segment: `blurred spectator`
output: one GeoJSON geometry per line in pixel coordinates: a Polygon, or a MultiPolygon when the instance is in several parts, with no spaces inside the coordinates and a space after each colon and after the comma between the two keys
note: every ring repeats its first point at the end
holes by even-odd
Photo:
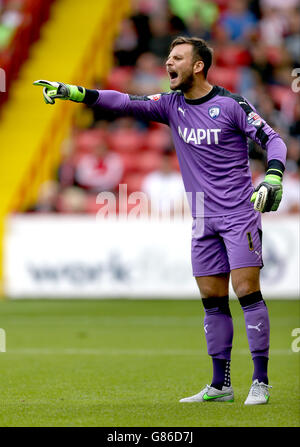
{"type": "Polygon", "coordinates": [[[134,65],[138,56],[138,35],[133,20],[130,18],[122,21],[120,33],[115,42],[115,55],[118,59],[119,65],[123,66],[130,65],[134,65]]]}
{"type": "Polygon", "coordinates": [[[135,73],[133,74],[132,79],[128,87],[128,92],[133,94],[140,95],[149,95],[155,93],[159,93],[161,90],[160,81],[161,83],[161,71],[159,61],[157,57],[151,52],[147,52],[142,54],[137,61],[135,73]]]}
{"type": "MultiPolygon", "coordinates": [[[[289,128],[289,131],[291,135],[292,136],[299,139],[297,140],[300,141],[300,103],[298,100],[295,104],[294,111],[294,118],[289,128]]],[[[300,159],[300,154],[299,157],[300,159]]]]}
{"type": "Polygon", "coordinates": [[[158,57],[160,58],[160,62],[163,63],[169,52],[170,45],[174,37],[171,31],[171,25],[168,17],[164,14],[159,14],[151,17],[150,20],[150,25],[151,35],[149,43],[149,50],[158,57]]]}
{"type": "Polygon", "coordinates": [[[150,27],[149,23],[150,19],[149,15],[147,13],[147,8],[145,11],[140,7],[139,2],[132,2],[132,12],[131,19],[133,22],[138,36],[137,47],[136,45],[137,56],[149,50],[149,42],[151,35],[150,27]]]}
{"type": "Polygon", "coordinates": [[[6,48],[10,43],[13,37],[16,30],[21,24],[23,19],[22,8],[23,4],[22,0],[11,0],[0,4],[0,50],[6,48]]]}
{"type": "Polygon", "coordinates": [[[260,20],[261,18],[261,0],[248,0],[248,7],[249,11],[251,11],[255,16],[257,20],[260,20]]]}
{"type": "Polygon", "coordinates": [[[266,92],[263,92],[258,96],[257,101],[257,109],[259,109],[260,114],[269,125],[274,128],[278,128],[281,126],[282,122],[279,112],[276,108],[274,103],[272,99],[266,92]]]}
{"type": "Polygon", "coordinates": [[[172,40],[180,34],[187,34],[187,29],[182,19],[174,14],[168,7],[165,11],[154,14],[149,19],[150,30],[149,43],[148,49],[156,55],[160,59],[160,63],[163,64],[169,53],[170,43],[171,45],[172,40]]]}
{"type": "Polygon", "coordinates": [[[151,201],[151,209],[157,210],[163,214],[170,211],[172,215],[183,211],[183,202],[185,194],[182,178],[179,172],[175,171],[173,166],[172,159],[174,155],[174,151],[171,149],[165,149],[161,158],[161,165],[159,170],[152,172],[146,176],[142,185],[142,191],[147,194],[151,201]]]}
{"type": "Polygon", "coordinates": [[[262,20],[260,22],[259,26],[260,36],[263,42],[267,45],[280,47],[283,42],[283,38],[285,34],[288,30],[288,24],[287,19],[284,15],[280,13],[273,7],[264,8],[262,20]]]}
{"type": "Polygon", "coordinates": [[[299,1],[297,0],[260,0],[261,4],[261,6],[264,10],[267,8],[273,8],[280,12],[285,10],[287,9],[299,7],[299,1]]]}
{"type": "Polygon", "coordinates": [[[33,211],[43,213],[51,213],[57,211],[57,205],[59,194],[60,187],[59,183],[55,181],[50,180],[41,184],[39,191],[36,205],[32,208],[27,211],[33,211]]]}
{"type": "Polygon", "coordinates": [[[197,1],[199,0],[170,0],[170,6],[174,14],[178,16],[183,20],[186,25],[188,29],[188,33],[201,37],[208,38],[212,26],[216,21],[219,15],[219,10],[217,5],[215,1],[205,0],[197,1]]]}
{"type": "Polygon", "coordinates": [[[297,163],[299,162],[300,156],[300,140],[292,137],[290,137],[287,143],[287,158],[286,169],[287,171],[294,172],[298,170],[297,163]]]}
{"type": "Polygon", "coordinates": [[[104,139],[94,146],[91,153],[83,154],[79,159],[75,167],[75,178],[76,184],[91,192],[112,191],[118,186],[123,174],[123,166],[122,161],[118,154],[109,151],[109,149],[104,139]]]}
{"type": "Polygon", "coordinates": [[[250,51],[252,58],[251,67],[260,77],[264,82],[272,82],[273,74],[273,67],[271,63],[268,58],[267,48],[265,44],[261,41],[257,41],[250,47],[250,51]]]}
{"type": "Polygon", "coordinates": [[[294,67],[299,67],[300,57],[300,13],[299,9],[294,9],[290,11],[288,18],[288,33],[284,40],[284,44],[291,57],[294,67]]]}
{"type": "Polygon", "coordinates": [[[59,196],[57,204],[58,211],[63,213],[70,214],[85,213],[87,210],[87,198],[85,193],[82,189],[78,187],[73,186],[63,189],[59,196]]]}
{"type": "Polygon", "coordinates": [[[251,34],[255,29],[257,22],[257,20],[255,16],[252,12],[248,10],[248,5],[246,0],[230,0],[228,11],[225,12],[221,18],[221,23],[224,27],[228,35],[230,40],[239,42],[247,40],[251,34]]]}

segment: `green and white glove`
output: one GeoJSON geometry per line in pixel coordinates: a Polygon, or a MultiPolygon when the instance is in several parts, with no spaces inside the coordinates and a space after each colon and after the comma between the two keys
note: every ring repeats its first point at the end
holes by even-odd
{"type": "Polygon", "coordinates": [[[281,175],[274,175],[274,169],[272,169],[273,172],[269,174],[267,172],[263,182],[259,184],[252,195],[250,200],[253,204],[254,201],[254,209],[262,213],[272,211],[276,211],[278,208],[282,198],[282,193],[283,193],[281,172],[279,171],[281,175]]]}
{"type": "Polygon", "coordinates": [[[43,94],[46,104],[55,104],[55,99],[70,100],[76,102],[83,102],[85,95],[85,89],[84,87],[66,84],[59,82],[52,82],[45,80],[38,80],[33,82],[33,85],[39,86],[43,86],[43,94]]]}

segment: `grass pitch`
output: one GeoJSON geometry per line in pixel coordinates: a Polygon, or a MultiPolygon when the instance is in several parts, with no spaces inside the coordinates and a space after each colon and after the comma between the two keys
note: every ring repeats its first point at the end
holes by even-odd
{"type": "Polygon", "coordinates": [[[235,403],[179,404],[178,399],[198,392],[211,378],[211,359],[207,356],[203,325],[203,309],[200,301],[186,300],[139,301],[129,300],[28,300],[0,302],[0,327],[5,328],[7,341],[7,353],[0,353],[1,386],[0,401],[1,407],[0,426],[27,427],[45,426],[154,427],[249,427],[262,426],[285,427],[299,426],[300,413],[299,406],[299,354],[292,351],[292,330],[299,326],[299,301],[268,301],[271,324],[271,348],[269,368],[270,383],[273,387],[269,404],[264,406],[245,407],[243,403],[248,393],[252,375],[252,363],[248,349],[243,313],[236,299],[230,303],[234,322],[234,337],[231,372],[235,396],[235,403]]]}

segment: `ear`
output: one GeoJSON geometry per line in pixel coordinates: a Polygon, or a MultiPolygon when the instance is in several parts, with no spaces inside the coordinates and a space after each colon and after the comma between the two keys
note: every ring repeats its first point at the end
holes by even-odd
{"type": "Polygon", "coordinates": [[[199,60],[195,62],[194,67],[194,74],[197,74],[203,71],[204,67],[204,62],[200,60],[199,60]]]}

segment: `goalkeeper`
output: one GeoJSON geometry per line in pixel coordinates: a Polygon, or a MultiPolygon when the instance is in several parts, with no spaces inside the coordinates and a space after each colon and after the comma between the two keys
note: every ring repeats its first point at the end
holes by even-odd
{"type": "Polygon", "coordinates": [[[233,334],[233,324],[229,306],[229,278],[243,310],[247,335],[254,368],[249,392],[245,401],[246,405],[266,404],[269,399],[269,387],[268,369],[270,329],[268,311],[260,286],[260,269],[263,265],[262,256],[262,240],[261,213],[278,210],[282,195],[282,177],[285,167],[287,149],[282,139],[258,114],[244,97],[234,94],[219,86],[212,86],[207,80],[207,74],[212,62],[212,51],[203,39],[178,37],[172,43],[166,63],[171,92],[145,96],[135,96],[114,91],[92,90],[57,82],[35,81],[35,85],[42,86],[45,102],[53,105],[56,99],[66,99],[115,112],[120,116],[129,115],[145,120],[159,122],[170,126],[185,187],[188,194],[193,220],[192,241],[191,245],[193,274],[199,287],[205,314],[204,325],[208,353],[212,359],[212,381],[196,394],[180,400],[184,402],[234,401],[234,394],[230,376],[230,368],[233,334]],[[263,147],[267,152],[268,165],[265,179],[254,191],[249,166],[247,140],[248,136],[263,147]]]}

